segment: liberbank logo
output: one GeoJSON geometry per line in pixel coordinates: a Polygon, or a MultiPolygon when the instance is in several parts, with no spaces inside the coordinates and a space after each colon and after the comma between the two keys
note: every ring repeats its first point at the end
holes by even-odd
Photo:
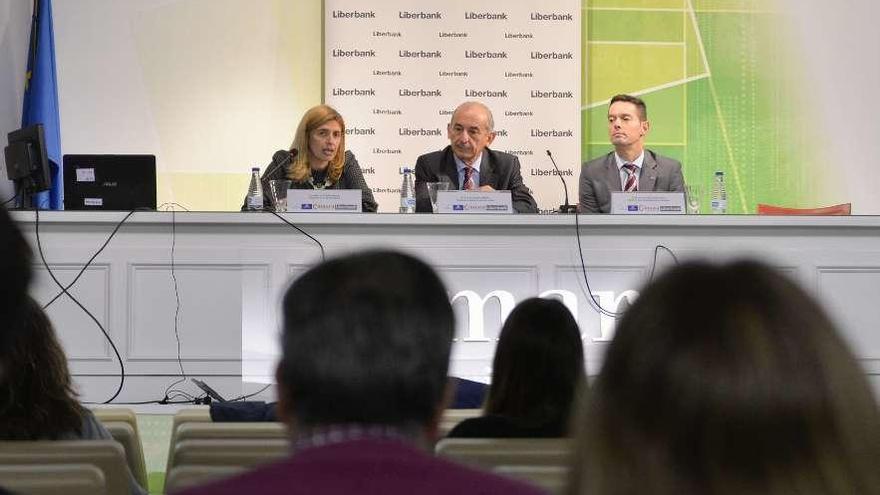
{"type": "Polygon", "coordinates": [[[415,128],[399,128],[399,136],[442,136],[442,131],[438,128],[433,129],[415,128]]]}
{"type": "Polygon", "coordinates": [[[353,49],[351,50],[333,49],[331,53],[333,58],[372,58],[376,57],[376,51],[371,49],[372,50],[361,50],[353,49]]]}
{"type": "Polygon", "coordinates": [[[376,96],[376,91],[372,88],[353,88],[349,89],[343,88],[332,88],[332,96],[376,96]]]}
{"type": "Polygon", "coordinates": [[[508,14],[503,12],[466,12],[463,17],[467,20],[508,20],[508,14]]]}
{"type": "Polygon", "coordinates": [[[534,12],[530,14],[530,19],[534,21],[566,21],[566,22],[574,20],[572,13],[551,13],[547,14],[538,12],[534,12]]]}
{"type": "MultiPolygon", "coordinates": [[[[487,303],[493,299],[497,302],[497,306],[501,323],[505,320],[516,305],[516,300],[512,294],[504,290],[492,290],[483,297],[471,290],[463,290],[458,292],[451,298],[450,303],[454,306],[460,301],[467,306],[467,328],[463,335],[463,340],[467,342],[487,342],[491,340],[486,337],[484,321],[485,321],[487,303]]],[[[611,313],[616,313],[622,302],[624,308],[629,307],[638,297],[638,292],[631,290],[625,290],[619,294],[609,291],[598,291],[591,293],[602,308],[611,313]]],[[[565,290],[547,290],[536,297],[556,299],[563,303],[582,328],[587,328],[586,321],[581,321],[579,317],[579,304],[577,296],[573,292],[565,290]]],[[[600,314],[599,336],[590,339],[594,342],[610,342],[614,335],[615,317],[600,314]]]]}
{"type": "Polygon", "coordinates": [[[530,93],[531,98],[552,99],[569,99],[573,98],[573,91],[563,90],[564,91],[551,90],[547,91],[537,90],[532,90],[530,93]]]}
{"type": "Polygon", "coordinates": [[[398,53],[399,58],[411,58],[432,59],[436,59],[444,57],[440,50],[430,51],[418,50],[420,51],[414,51],[403,49],[405,50],[399,50],[398,53]]]}
{"type": "Polygon", "coordinates": [[[442,91],[438,89],[431,90],[419,89],[407,89],[399,89],[399,96],[414,97],[442,97],[442,91]]]}
{"type": "Polygon", "coordinates": [[[334,10],[332,13],[332,18],[337,19],[375,19],[377,14],[373,11],[348,11],[334,10]]]}
{"type": "Polygon", "coordinates": [[[531,51],[530,58],[534,60],[573,60],[573,52],[545,52],[531,51]]]}
{"type": "Polygon", "coordinates": [[[465,50],[465,58],[474,59],[507,59],[509,54],[505,51],[496,52],[494,51],[485,51],[465,50]]]}

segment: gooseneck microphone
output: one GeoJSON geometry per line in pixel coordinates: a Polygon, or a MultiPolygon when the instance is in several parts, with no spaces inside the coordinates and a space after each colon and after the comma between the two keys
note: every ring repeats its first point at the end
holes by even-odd
{"type": "Polygon", "coordinates": [[[263,177],[271,177],[271,174],[274,173],[277,168],[287,166],[297,156],[297,150],[295,149],[290,151],[284,150],[278,150],[273,155],[272,160],[265,170],[263,177]]]}
{"type": "Polygon", "coordinates": [[[562,174],[553,157],[549,148],[546,152],[552,163],[556,171],[558,176],[562,182],[564,190],[564,205],[560,205],[559,212],[562,213],[576,213],[576,207],[570,205],[568,196],[567,185],[562,174]]]}

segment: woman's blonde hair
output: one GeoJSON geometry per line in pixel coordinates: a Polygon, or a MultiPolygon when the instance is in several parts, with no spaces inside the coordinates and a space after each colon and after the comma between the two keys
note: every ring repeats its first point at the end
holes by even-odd
{"type": "Polygon", "coordinates": [[[310,134],[319,127],[330,121],[336,121],[341,125],[342,134],[336,154],[330,161],[327,172],[328,181],[335,184],[342,175],[345,159],[345,124],[341,115],[334,109],[327,105],[318,105],[308,110],[303,116],[298,126],[291,148],[297,150],[297,154],[287,177],[295,182],[306,182],[311,174],[309,159],[310,155],[309,142],[310,134]]]}

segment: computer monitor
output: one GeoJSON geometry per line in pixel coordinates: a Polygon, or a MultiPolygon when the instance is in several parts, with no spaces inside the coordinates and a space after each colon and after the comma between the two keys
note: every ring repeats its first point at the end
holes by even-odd
{"type": "Polygon", "coordinates": [[[51,181],[43,128],[42,124],[36,124],[19,129],[8,134],[8,144],[4,150],[8,179],[14,181],[16,195],[19,199],[18,204],[25,208],[34,208],[33,197],[36,193],[50,189],[51,181]]]}

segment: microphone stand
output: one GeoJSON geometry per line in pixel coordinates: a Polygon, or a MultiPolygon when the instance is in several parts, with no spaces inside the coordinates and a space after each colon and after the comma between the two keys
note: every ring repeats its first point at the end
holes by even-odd
{"type": "Polygon", "coordinates": [[[577,205],[569,205],[569,199],[567,189],[567,185],[562,174],[553,157],[549,149],[546,152],[552,163],[556,171],[558,176],[562,182],[564,190],[564,204],[559,207],[559,212],[564,214],[571,213],[577,213],[577,205]]]}

